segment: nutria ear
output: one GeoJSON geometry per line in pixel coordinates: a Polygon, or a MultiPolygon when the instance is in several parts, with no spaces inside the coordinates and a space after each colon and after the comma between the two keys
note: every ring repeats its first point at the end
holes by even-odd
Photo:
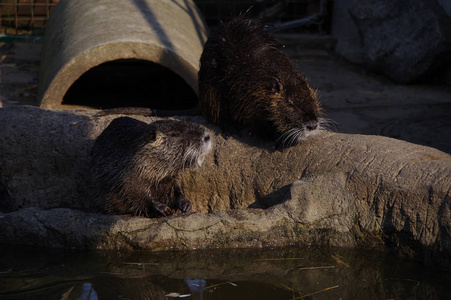
{"type": "Polygon", "coordinates": [[[274,79],[271,84],[271,93],[274,94],[278,94],[280,93],[282,89],[282,85],[278,79],[274,79]]]}

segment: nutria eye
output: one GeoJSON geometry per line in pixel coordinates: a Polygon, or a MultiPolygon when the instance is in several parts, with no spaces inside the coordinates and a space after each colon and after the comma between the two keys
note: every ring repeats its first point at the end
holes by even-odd
{"type": "Polygon", "coordinates": [[[147,134],[147,140],[150,141],[154,141],[156,138],[157,133],[156,130],[149,130],[147,134]]]}

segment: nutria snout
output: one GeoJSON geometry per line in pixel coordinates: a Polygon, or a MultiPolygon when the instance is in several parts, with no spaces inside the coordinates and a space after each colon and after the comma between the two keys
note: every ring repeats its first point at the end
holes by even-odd
{"type": "Polygon", "coordinates": [[[220,125],[232,125],[238,129],[248,128],[250,132],[262,136],[271,138],[280,142],[294,144],[318,132],[322,124],[319,101],[315,91],[310,87],[305,77],[298,72],[289,59],[280,49],[279,42],[265,31],[263,26],[247,18],[240,16],[221,26],[210,35],[206,43],[200,60],[199,81],[199,99],[203,115],[211,122],[220,125]]]}
{"type": "Polygon", "coordinates": [[[194,123],[171,120],[158,121],[148,124],[129,117],[121,117],[112,121],[96,140],[92,149],[91,170],[94,191],[100,212],[111,214],[129,214],[148,217],[158,217],[171,215],[175,209],[185,212],[191,211],[191,202],[185,199],[178,181],[178,174],[183,168],[200,167],[213,146],[209,133],[194,123]]]}

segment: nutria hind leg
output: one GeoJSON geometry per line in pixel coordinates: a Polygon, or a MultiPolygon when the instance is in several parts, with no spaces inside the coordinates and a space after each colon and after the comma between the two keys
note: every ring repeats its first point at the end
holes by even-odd
{"type": "Polygon", "coordinates": [[[176,187],[175,191],[174,208],[178,209],[183,213],[187,213],[191,211],[192,207],[192,205],[190,201],[186,199],[184,195],[179,187],[176,187]]]}

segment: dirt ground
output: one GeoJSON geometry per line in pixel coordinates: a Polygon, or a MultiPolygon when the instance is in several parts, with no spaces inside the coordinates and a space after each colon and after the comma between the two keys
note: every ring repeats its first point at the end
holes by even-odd
{"type": "MultiPolygon", "coordinates": [[[[357,134],[382,135],[433,147],[451,154],[451,86],[436,84],[412,85],[398,85],[386,78],[366,72],[363,67],[347,62],[324,50],[313,51],[300,48],[293,44],[287,50],[301,71],[309,80],[312,86],[318,90],[326,118],[333,120],[336,124],[334,131],[339,132],[357,134]]],[[[41,40],[26,40],[9,43],[0,43],[1,64],[0,69],[0,97],[3,107],[15,105],[38,105],[37,95],[41,40]]]]}

